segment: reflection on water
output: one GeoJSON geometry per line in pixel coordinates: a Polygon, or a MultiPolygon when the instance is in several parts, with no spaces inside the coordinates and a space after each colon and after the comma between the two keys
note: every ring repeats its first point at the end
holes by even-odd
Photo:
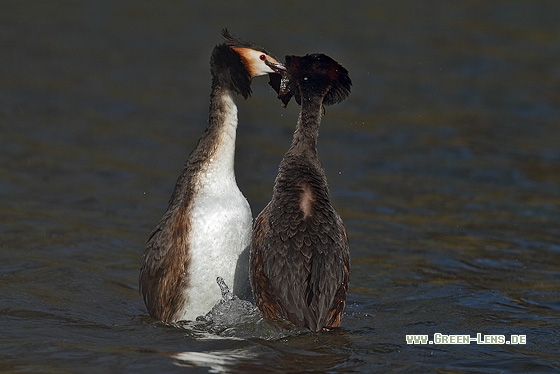
{"type": "MultiPolygon", "coordinates": [[[[253,2],[147,3],[78,1],[61,8],[48,3],[8,2],[0,14],[2,58],[0,62],[0,271],[1,369],[5,371],[75,371],[78,367],[110,372],[171,372],[189,370],[224,372],[372,371],[552,371],[560,369],[556,346],[560,336],[560,226],[559,80],[560,34],[557,19],[560,4],[545,1],[465,2],[358,2],[341,11],[340,4],[284,3],[264,8],[253,2]],[[198,325],[166,326],[149,319],[136,287],[143,242],[163,212],[182,165],[206,125],[209,88],[208,58],[223,26],[264,46],[278,56],[323,51],[347,67],[355,85],[349,99],[340,105],[327,108],[319,137],[319,152],[328,176],[334,206],[344,219],[350,237],[352,260],[350,296],[342,329],[327,334],[259,335],[245,325],[212,331],[198,325]],[[406,345],[406,334],[526,334],[527,345],[406,345]]],[[[253,97],[239,101],[240,121],[236,159],[237,181],[257,214],[269,200],[280,159],[289,145],[299,109],[293,104],[283,110],[264,80],[255,79],[253,97]]]]}
{"type": "Polygon", "coordinates": [[[250,351],[236,350],[227,351],[223,350],[210,352],[183,352],[175,354],[171,356],[176,360],[176,365],[183,367],[202,367],[209,368],[209,371],[215,373],[225,373],[230,371],[232,367],[240,362],[240,360],[251,357],[250,351]]]}

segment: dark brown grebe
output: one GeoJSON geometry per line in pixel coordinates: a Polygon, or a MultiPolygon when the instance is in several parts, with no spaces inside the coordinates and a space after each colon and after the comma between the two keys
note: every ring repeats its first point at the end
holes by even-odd
{"type": "Polygon", "coordinates": [[[270,202],[257,217],[253,229],[250,257],[251,284],[257,305],[265,317],[288,320],[297,326],[306,327],[315,332],[339,326],[346,303],[349,279],[350,257],[346,230],[340,217],[330,203],[327,182],[323,167],[318,157],[316,145],[324,105],[330,105],[344,100],[350,92],[351,82],[346,69],[327,56],[320,54],[301,56],[286,56],[287,76],[276,82],[280,97],[286,105],[293,94],[301,107],[297,125],[291,146],[281,162],[270,202]]]}
{"type": "Polygon", "coordinates": [[[222,296],[216,280],[219,275],[239,295],[250,290],[248,268],[248,249],[250,242],[252,216],[249,204],[237,186],[234,173],[234,158],[237,123],[237,108],[233,99],[237,93],[246,98],[251,94],[250,84],[253,77],[274,73],[271,67],[282,68],[276,59],[262,48],[236,38],[223,29],[225,43],[215,46],[210,60],[212,83],[208,125],[198,144],[189,157],[175,187],[166,212],[149,237],[143,256],[139,280],[140,289],[150,316],[162,321],[194,320],[197,316],[206,314],[222,296]]]}

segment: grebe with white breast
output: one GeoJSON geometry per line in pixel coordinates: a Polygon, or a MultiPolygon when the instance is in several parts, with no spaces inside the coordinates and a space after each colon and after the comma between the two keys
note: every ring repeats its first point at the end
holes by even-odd
{"type": "Polygon", "coordinates": [[[253,44],[234,37],[225,29],[221,32],[226,42],[216,46],[212,53],[210,62],[212,79],[208,125],[196,147],[189,157],[172,193],[167,210],[149,237],[144,251],[139,279],[140,290],[150,316],[164,322],[173,322],[181,320],[193,320],[198,316],[206,314],[220,300],[221,292],[216,283],[217,277],[221,277],[241,297],[250,295],[248,267],[248,248],[250,244],[252,217],[250,206],[237,185],[234,172],[234,159],[236,132],[238,121],[234,95],[239,94],[246,98],[251,94],[251,79],[257,76],[275,73],[282,70],[282,65],[264,49],[253,44]]]}

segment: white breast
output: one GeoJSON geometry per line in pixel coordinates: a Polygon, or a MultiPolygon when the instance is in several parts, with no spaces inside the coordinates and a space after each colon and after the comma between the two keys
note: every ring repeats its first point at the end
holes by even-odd
{"type": "MultiPolygon", "coordinates": [[[[234,173],[234,156],[237,119],[236,108],[231,100],[232,108],[220,135],[219,146],[210,160],[202,169],[197,177],[196,190],[191,211],[191,227],[189,235],[189,287],[185,289],[187,302],[178,316],[178,320],[195,320],[197,316],[206,315],[221,297],[220,289],[216,282],[216,277],[222,277],[228,286],[235,290],[247,290],[250,294],[248,259],[252,225],[252,216],[249,204],[237,186],[234,173]],[[245,265],[238,268],[238,262],[245,265]]],[[[248,295],[237,295],[241,297],[248,295]]]]}
{"type": "Polygon", "coordinates": [[[201,193],[194,202],[191,221],[192,225],[190,245],[189,287],[185,291],[187,295],[187,302],[179,319],[194,320],[198,316],[206,314],[220,299],[221,293],[216,281],[217,276],[221,276],[230,287],[238,288],[243,286],[239,284],[234,284],[235,281],[246,283],[245,287],[249,288],[248,269],[245,265],[236,276],[237,262],[247,263],[241,255],[248,255],[248,248],[250,243],[252,220],[251,210],[247,201],[237,187],[228,193],[217,195],[209,193],[201,193]]]}

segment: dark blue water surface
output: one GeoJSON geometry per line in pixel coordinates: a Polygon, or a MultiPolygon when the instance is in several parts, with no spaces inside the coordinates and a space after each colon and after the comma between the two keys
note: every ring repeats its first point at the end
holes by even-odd
{"type": "MultiPolygon", "coordinates": [[[[304,372],[551,372],[560,370],[560,26],[558,1],[388,1],[320,2],[283,1],[275,5],[252,1],[160,2],[102,1],[3,1],[0,18],[0,372],[304,372]],[[355,85],[347,101],[326,109],[319,140],[319,153],[328,175],[332,200],[348,228],[352,257],[351,287],[343,328],[328,333],[270,336],[250,325],[219,332],[198,326],[168,327],[150,320],[136,288],[143,243],[163,212],[181,167],[206,126],[210,82],[208,58],[223,26],[279,55],[324,52],[347,67],[355,85]],[[428,335],[431,340],[437,334],[525,336],[526,344],[407,344],[406,334],[428,335]]],[[[279,162],[289,145],[299,108],[293,102],[284,110],[263,77],[254,81],[252,98],[238,101],[240,119],[236,159],[237,181],[256,215],[268,201],[279,162]]]]}

